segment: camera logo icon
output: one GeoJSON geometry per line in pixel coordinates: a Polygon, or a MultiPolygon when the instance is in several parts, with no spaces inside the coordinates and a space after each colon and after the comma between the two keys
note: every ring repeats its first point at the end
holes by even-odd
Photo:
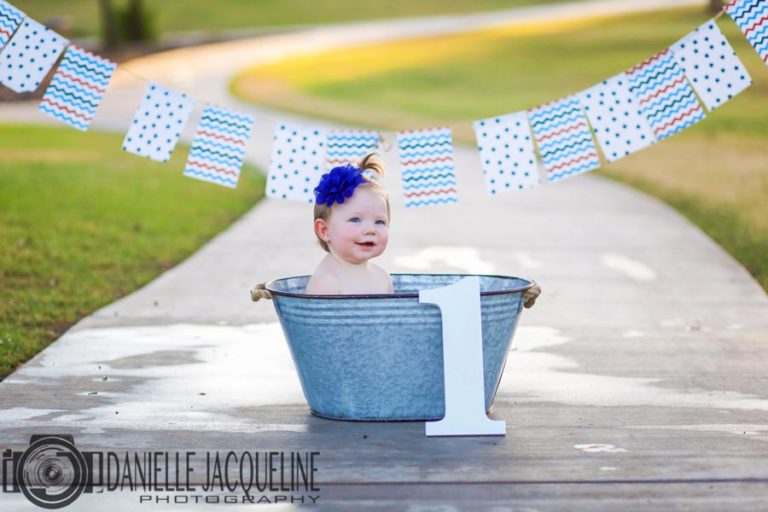
{"type": "Polygon", "coordinates": [[[29,447],[23,452],[15,468],[15,480],[21,491],[30,502],[42,508],[55,509],[66,507],[75,501],[83,492],[89,479],[89,469],[82,454],[75,446],[71,435],[43,435],[41,436],[32,436],[29,447]]]}

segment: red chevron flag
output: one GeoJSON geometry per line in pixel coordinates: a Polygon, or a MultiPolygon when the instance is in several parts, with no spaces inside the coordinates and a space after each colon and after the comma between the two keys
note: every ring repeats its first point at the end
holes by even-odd
{"type": "Polygon", "coordinates": [[[768,1],[762,0],[735,0],[726,6],[725,11],[736,23],[764,62],[768,65],[768,1]]]}

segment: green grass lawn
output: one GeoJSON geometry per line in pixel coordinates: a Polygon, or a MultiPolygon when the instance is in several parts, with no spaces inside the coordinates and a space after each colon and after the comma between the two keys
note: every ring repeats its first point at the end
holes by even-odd
{"type": "Polygon", "coordinates": [[[183,177],[182,172],[187,150],[178,147],[170,163],[165,165],[121,152],[122,136],[94,132],[83,134],[72,129],[0,125],[0,312],[0,378],[4,378],[19,364],[33,356],[80,318],[138,288],[189,255],[246,211],[262,197],[264,180],[261,174],[247,166],[243,171],[238,188],[234,190],[183,177]]]}
{"type": "MultiPolygon", "coordinates": [[[[628,68],[673,43],[711,17],[701,8],[491,30],[307,55],[243,71],[232,83],[233,92],[252,101],[372,127],[399,129],[451,124],[459,141],[475,144],[471,120],[525,109],[576,92],[628,68]]],[[[604,168],[599,172],[648,192],[673,205],[733,254],[768,290],[768,146],[768,70],[730,19],[724,17],[717,21],[750,71],[755,84],[732,101],[707,115],[707,119],[682,133],[604,168]]]]}
{"type": "MultiPolygon", "coordinates": [[[[416,2],[408,0],[390,0],[386,2],[366,0],[324,0],[320,2],[311,2],[307,0],[219,0],[214,2],[206,0],[144,0],[160,33],[179,31],[205,31],[214,32],[219,30],[339,22],[383,18],[471,12],[502,9],[534,4],[553,3],[561,0],[423,0],[416,2]]],[[[73,25],[73,36],[96,35],[99,29],[98,0],[15,0],[10,2],[16,5],[34,18],[41,21],[55,17],[69,16],[73,25]]],[[[118,0],[112,3],[118,6],[126,3],[118,0]]]]}

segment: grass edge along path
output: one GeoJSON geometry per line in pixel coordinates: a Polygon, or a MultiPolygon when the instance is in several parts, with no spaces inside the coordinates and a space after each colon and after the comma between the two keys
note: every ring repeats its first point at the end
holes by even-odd
{"type": "Polygon", "coordinates": [[[182,176],[188,149],[178,145],[170,162],[165,165],[121,151],[122,136],[91,131],[85,134],[71,129],[0,124],[0,297],[0,380],[6,377],[20,364],[34,356],[81,318],[145,285],[160,274],[180,262],[250,209],[263,196],[264,176],[248,165],[244,167],[236,190],[182,176]]]}
{"type": "MultiPolygon", "coordinates": [[[[476,145],[471,120],[525,109],[583,89],[627,68],[661,50],[712,17],[702,9],[681,9],[662,12],[586,19],[418,39],[298,56],[284,61],[243,70],[231,81],[231,92],[243,100],[369,128],[389,130],[453,124],[455,141],[476,145]]],[[[708,114],[706,119],[683,132],[612,164],[604,163],[598,173],[637,188],[668,203],[722,246],[751,273],[764,290],[768,290],[768,219],[765,197],[768,192],[768,155],[764,143],[768,128],[768,70],[731,20],[722,16],[718,23],[753,77],[754,85],[723,106],[708,114]]]]}

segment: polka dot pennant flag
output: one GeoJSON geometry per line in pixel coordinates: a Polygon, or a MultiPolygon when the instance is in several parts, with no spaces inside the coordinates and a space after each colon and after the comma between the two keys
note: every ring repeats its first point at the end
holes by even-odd
{"type": "Polygon", "coordinates": [[[326,166],[327,169],[346,164],[350,164],[357,165],[367,154],[378,151],[380,140],[379,133],[375,131],[361,130],[334,130],[328,132],[327,141],[326,166]]]}
{"type": "Polygon", "coordinates": [[[35,21],[27,18],[5,47],[0,55],[0,82],[17,93],[36,91],[42,81],[51,69],[68,43],[67,40],[46,27],[35,21]]]}
{"type": "Polygon", "coordinates": [[[284,124],[279,124],[276,128],[273,140],[273,145],[267,182],[267,193],[269,197],[314,203],[314,189],[317,185],[325,168],[326,141],[327,135],[325,131],[320,129],[284,124]]]}
{"type": "Polygon", "coordinates": [[[577,97],[573,95],[529,110],[529,119],[545,170],[549,173],[549,180],[554,182],[598,168],[600,164],[599,157],[582,106],[577,97]]]}
{"type": "Polygon", "coordinates": [[[484,176],[488,192],[492,195],[511,190],[520,190],[538,186],[540,181],[534,147],[526,112],[519,112],[473,122],[484,176]]]}
{"type": "Polygon", "coordinates": [[[684,70],[691,84],[706,107],[710,111],[724,103],[751,85],[752,81],[750,76],[733,49],[717,26],[713,21],[709,21],[696,29],[671,47],[677,62],[684,70]]]}
{"type": "Polygon", "coordinates": [[[18,27],[24,19],[24,13],[8,3],[4,0],[0,0],[0,47],[4,46],[9,40],[18,27]]]}
{"type": "Polygon", "coordinates": [[[68,49],[62,61],[56,71],[39,106],[41,111],[74,127],[83,131],[87,130],[102,99],[116,66],[113,62],[95,55],[72,44],[68,49]]]}
{"type": "Polygon", "coordinates": [[[123,150],[158,161],[164,162],[168,161],[180,137],[182,131],[194,106],[195,101],[184,94],[176,92],[151,82],[147,87],[145,95],[135,114],[131,125],[123,143],[123,150]]]}
{"type": "Polygon", "coordinates": [[[397,139],[401,169],[401,176],[404,194],[406,201],[405,205],[409,208],[458,202],[451,131],[447,128],[435,128],[431,129],[397,132],[397,139]]]}
{"type": "Polygon", "coordinates": [[[762,0],[736,0],[729,3],[725,8],[725,12],[734,20],[763,61],[764,63],[768,64],[768,1],[762,0]]]}
{"type": "Polygon", "coordinates": [[[706,116],[693,90],[687,81],[683,71],[676,63],[670,50],[666,49],[627,71],[630,83],[630,90],[637,100],[642,113],[648,120],[658,140],[662,140],[691,126],[706,116]]]}
{"type": "Polygon", "coordinates": [[[245,148],[250,136],[254,120],[249,116],[208,104],[203,111],[186,165],[184,175],[190,177],[233,188],[237,186],[242,165],[245,154],[245,148]]]}
{"type": "Polygon", "coordinates": [[[621,73],[606,80],[578,94],[579,99],[584,107],[585,112],[607,161],[612,162],[655,143],[656,139],[648,122],[640,112],[638,102],[630,92],[628,79],[625,74],[621,73]]]}

